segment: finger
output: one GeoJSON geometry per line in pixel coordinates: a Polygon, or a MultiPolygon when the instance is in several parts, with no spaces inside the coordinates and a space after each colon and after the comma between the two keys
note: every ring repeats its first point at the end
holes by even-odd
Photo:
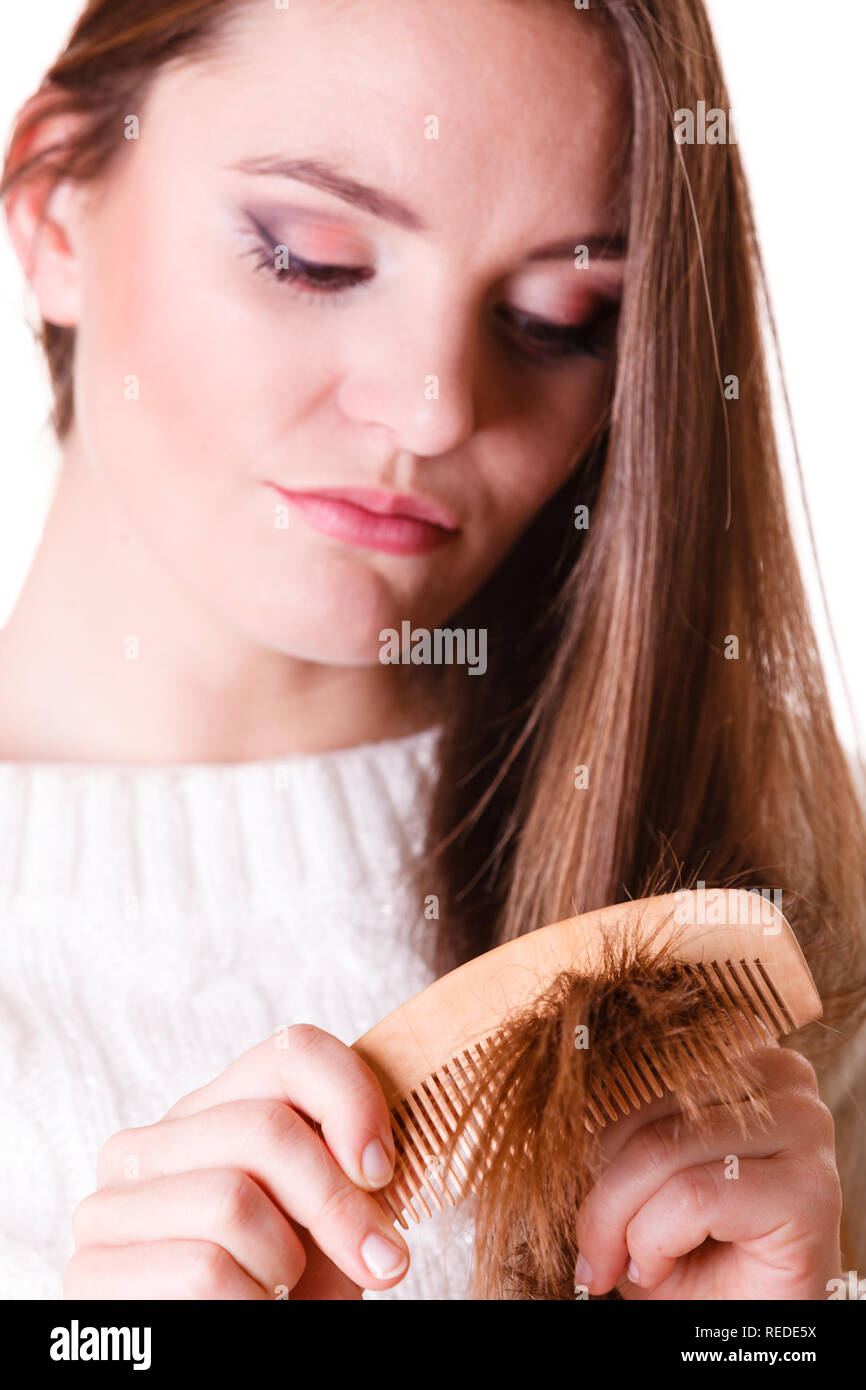
{"type": "Polygon", "coordinates": [[[241,1056],[213,1081],[185,1096],[165,1114],[164,1119],[182,1118],[233,1100],[274,1099],[286,1102],[320,1124],[328,1147],[347,1176],[357,1185],[371,1191],[386,1186],[394,1172],[395,1153],[389,1112],[379,1081],[366,1063],[343,1042],[313,1025],[294,1025],[283,1029],[241,1056]]]}
{"type": "Polygon", "coordinates": [[[626,1234],[630,1221],[652,1195],[680,1170],[718,1159],[726,1175],[735,1177],[743,1158],[769,1158],[790,1153],[825,1151],[830,1159],[833,1153],[833,1117],[822,1103],[796,1090],[792,1093],[780,1092],[773,1101],[772,1129],[744,1129],[739,1120],[749,1121],[748,1107],[708,1106],[703,1109],[701,1130],[679,1112],[651,1121],[633,1133],[584,1199],[577,1216],[578,1249],[595,1277],[592,1283],[583,1268],[579,1281],[595,1292],[595,1281],[611,1288],[624,1270],[628,1257],[626,1234]]]}
{"type": "Polygon", "coordinates": [[[63,1295],[65,1299],[148,1300],[263,1300],[266,1296],[261,1286],[239,1267],[229,1254],[219,1246],[203,1241],[168,1240],[121,1247],[88,1246],[76,1253],[66,1267],[63,1283],[63,1295]]]}
{"type": "Polygon", "coordinates": [[[362,1287],[352,1281],[328,1259],[307,1233],[303,1233],[307,1257],[306,1266],[298,1283],[291,1291],[291,1301],[338,1301],[361,1300],[363,1292],[362,1287]]]}
{"type": "MultiPolygon", "coordinates": [[[[808,1060],[794,1050],[779,1047],[775,1041],[748,1054],[747,1061],[756,1078],[766,1089],[771,1096],[785,1090],[797,1089],[807,1094],[818,1095],[814,1070],[808,1060]]],[[[666,1089],[663,1095],[609,1124],[595,1136],[599,1150],[606,1163],[612,1162],[634,1134],[647,1122],[682,1112],[682,1102],[677,1093],[666,1089]]],[[[718,1090],[710,1085],[707,1090],[706,1103],[711,1106],[720,1100],[718,1090]]],[[[745,1091],[741,1100],[748,1101],[745,1091]]]]}
{"type": "Polygon", "coordinates": [[[629,1224],[627,1238],[630,1261],[629,1279],[643,1288],[654,1288],[670,1275],[678,1258],[700,1247],[708,1238],[726,1243],[747,1242],[752,1249],[772,1236],[772,1245],[784,1249],[788,1265],[792,1249],[822,1223],[819,1207],[833,1199],[831,1183],[810,1182],[810,1201],[792,1200],[792,1195],[803,1189],[804,1167],[803,1160],[778,1158],[771,1160],[747,1160],[740,1165],[738,1181],[726,1181],[720,1163],[700,1165],[676,1173],[641,1209],[629,1224]]]}
{"type": "Polygon", "coordinates": [[[386,1288],[403,1276],[409,1264],[409,1251],[377,1199],[348,1180],[318,1134],[296,1110],[276,1100],[245,1100],[218,1105],[196,1114],[113,1135],[101,1151],[98,1164],[98,1187],[120,1185],[131,1158],[141,1181],[165,1174],[216,1167],[242,1170],[255,1180],[282,1212],[310,1232],[318,1245],[354,1283],[371,1288],[386,1288]]]}
{"type": "Polygon", "coordinates": [[[84,1199],[73,1212],[72,1230],[77,1249],[90,1245],[123,1246],[174,1239],[209,1242],[226,1249],[238,1265],[262,1287],[264,1295],[273,1298],[278,1287],[294,1288],[304,1269],[306,1258],[303,1244],[287,1220],[252,1177],[240,1170],[216,1169],[165,1174],[143,1182],[104,1187],[84,1199]]]}

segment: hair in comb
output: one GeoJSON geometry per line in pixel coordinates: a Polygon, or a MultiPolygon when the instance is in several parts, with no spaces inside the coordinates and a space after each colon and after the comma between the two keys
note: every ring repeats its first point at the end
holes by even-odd
{"type": "Polygon", "coordinates": [[[684,1115],[700,1128],[707,1099],[731,1107],[744,1133],[767,1122],[765,1095],[747,1054],[821,1016],[821,1004],[796,940],[781,912],[749,893],[725,893],[727,920],[744,925],[709,926],[698,920],[696,894],[678,894],[626,904],[546,927],[488,953],[438,981],[354,1044],[380,1077],[390,1103],[398,1162],[383,1199],[402,1226],[471,1195],[475,1211],[474,1295],[483,1298],[573,1299],[577,1209],[599,1174],[598,1129],[668,1090],[677,1093],[684,1115]]]}

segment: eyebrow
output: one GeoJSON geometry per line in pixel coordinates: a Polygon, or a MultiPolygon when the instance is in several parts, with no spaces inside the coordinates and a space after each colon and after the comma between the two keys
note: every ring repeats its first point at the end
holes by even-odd
{"type": "Polygon", "coordinates": [[[316,187],[374,215],[412,231],[426,231],[426,225],[416,213],[401,201],[382,191],[347,176],[326,161],[319,159],[289,159],[278,157],[264,157],[242,161],[232,166],[234,170],[248,174],[284,177],[316,187]]]}
{"type": "MultiPolygon", "coordinates": [[[[320,159],[293,159],[277,156],[264,156],[258,158],[242,160],[230,166],[234,171],[247,174],[286,178],[313,186],[369,213],[408,230],[421,232],[430,230],[420,215],[406,204],[384,191],[349,177],[327,161],[320,159]]],[[[620,259],[625,255],[626,237],[616,231],[610,234],[581,236],[549,243],[534,249],[526,258],[530,261],[541,261],[573,257],[577,246],[586,247],[589,256],[606,259],[620,259]]]]}

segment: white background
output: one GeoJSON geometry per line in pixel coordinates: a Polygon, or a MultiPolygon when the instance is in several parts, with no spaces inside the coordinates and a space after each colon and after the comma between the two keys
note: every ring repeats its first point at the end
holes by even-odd
{"type": "MultiPolygon", "coordinates": [[[[839,725],[849,746],[866,726],[866,652],[863,641],[864,539],[861,533],[866,491],[860,410],[866,391],[863,344],[866,277],[863,232],[862,58],[866,36],[866,5],[837,0],[710,0],[710,9],[729,82],[742,152],[750,175],[817,546],[819,569],[815,569],[791,451],[785,462],[794,522],[839,725]],[[823,611],[818,575],[822,579],[843,665],[838,669],[823,611]],[[853,719],[844,693],[843,672],[853,701],[853,719]]],[[[0,625],[11,610],[37,542],[53,479],[54,451],[44,422],[49,402],[45,373],[26,323],[28,304],[6,234],[0,225],[0,415],[6,447],[0,460],[0,625]]],[[[23,7],[6,2],[0,9],[0,125],[5,138],[13,115],[59,49],[81,6],[80,0],[44,0],[23,7]]]]}

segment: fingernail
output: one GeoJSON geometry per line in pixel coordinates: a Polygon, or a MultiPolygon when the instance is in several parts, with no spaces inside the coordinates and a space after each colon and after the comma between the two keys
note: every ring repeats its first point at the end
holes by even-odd
{"type": "Polygon", "coordinates": [[[582,1254],[579,1254],[575,1268],[575,1283],[579,1285],[584,1285],[589,1286],[593,1280],[593,1271],[582,1254]]]}
{"type": "Polygon", "coordinates": [[[376,1186],[382,1186],[390,1180],[393,1166],[382,1143],[379,1139],[373,1139],[365,1148],[362,1155],[361,1166],[365,1179],[370,1183],[376,1186]]]}
{"type": "Polygon", "coordinates": [[[634,1261],[632,1259],[628,1265],[627,1276],[630,1282],[638,1284],[640,1279],[640,1275],[637,1267],[634,1261]]]}
{"type": "Polygon", "coordinates": [[[406,1253],[384,1237],[377,1233],[370,1233],[361,1245],[361,1252],[364,1262],[376,1279],[387,1279],[393,1277],[406,1267],[407,1259],[406,1253]]]}

